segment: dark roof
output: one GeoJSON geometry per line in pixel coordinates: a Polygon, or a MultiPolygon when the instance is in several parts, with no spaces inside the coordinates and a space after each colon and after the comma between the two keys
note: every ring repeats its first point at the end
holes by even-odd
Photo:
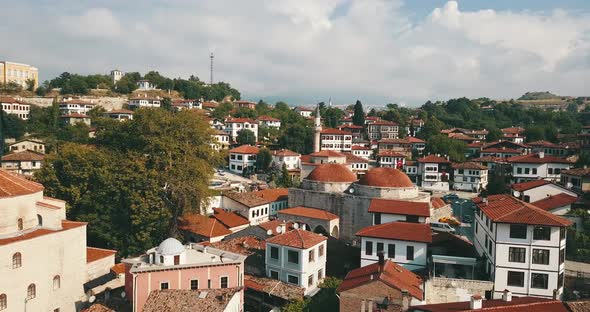
{"type": "Polygon", "coordinates": [[[304,289],[300,287],[277,280],[264,277],[257,277],[245,274],[244,277],[244,284],[246,289],[250,289],[266,293],[272,296],[281,298],[287,300],[292,300],[303,299],[304,295],[304,289]]]}
{"type": "Polygon", "coordinates": [[[434,155],[428,155],[417,160],[418,162],[423,163],[449,163],[451,162],[447,159],[443,157],[434,155]]]}
{"type": "Polygon", "coordinates": [[[475,162],[467,162],[463,163],[456,163],[452,165],[454,169],[466,169],[481,170],[485,170],[489,169],[487,167],[475,162]]]}
{"type": "Polygon", "coordinates": [[[159,312],[163,311],[186,312],[198,311],[203,312],[220,312],[224,311],[230,300],[237,292],[242,290],[238,288],[226,288],[222,289],[210,289],[188,290],[173,289],[159,290],[152,291],[146,301],[143,307],[143,312],[159,312]]]}
{"type": "Polygon", "coordinates": [[[509,195],[502,194],[500,195],[492,195],[487,198],[487,203],[483,201],[481,197],[474,198],[473,201],[489,218],[495,222],[501,223],[522,224],[542,225],[563,227],[571,225],[571,221],[561,217],[552,214],[533,205],[519,200],[509,195]]]}
{"type": "Polygon", "coordinates": [[[372,199],[369,207],[367,212],[376,213],[396,214],[403,215],[422,216],[426,217],[430,217],[429,203],[425,202],[418,202],[395,200],[381,199],[376,198],[372,199]]]}
{"type": "Polygon", "coordinates": [[[488,312],[486,311],[511,312],[568,312],[563,303],[560,301],[550,299],[533,297],[512,297],[512,301],[507,302],[500,299],[486,300],[482,300],[482,309],[476,310],[470,309],[470,301],[434,304],[415,306],[410,308],[409,311],[443,312],[476,311],[488,312]]]}
{"type": "Polygon", "coordinates": [[[429,224],[416,223],[402,222],[398,221],[396,222],[392,222],[366,227],[356,233],[357,236],[389,239],[396,240],[411,241],[427,243],[432,243],[432,232],[429,224]]]}
{"type": "Polygon", "coordinates": [[[561,174],[564,174],[576,176],[590,176],[590,168],[573,168],[575,169],[563,170],[562,169],[561,174]]]}
{"type": "Polygon", "coordinates": [[[227,192],[222,195],[224,196],[246,206],[250,208],[270,203],[272,201],[259,196],[253,192],[227,192]]]}
{"type": "Polygon", "coordinates": [[[514,163],[556,163],[571,164],[572,162],[564,158],[557,157],[549,155],[545,155],[541,158],[539,154],[528,154],[526,155],[522,155],[510,157],[506,159],[507,162],[514,163]]]}

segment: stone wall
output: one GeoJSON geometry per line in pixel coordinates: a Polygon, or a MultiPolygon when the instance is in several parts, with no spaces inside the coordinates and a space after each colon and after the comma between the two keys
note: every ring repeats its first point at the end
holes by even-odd
{"type": "Polygon", "coordinates": [[[438,222],[439,219],[443,217],[448,217],[452,216],[452,210],[451,205],[446,205],[437,209],[431,208],[430,211],[431,216],[430,217],[430,221],[433,222],[438,222]]]}
{"type": "MultiPolygon", "coordinates": [[[[79,98],[82,100],[92,101],[93,104],[97,104],[102,106],[107,110],[117,109],[121,109],[128,101],[127,97],[96,97],[84,96],[79,98]]],[[[42,107],[47,107],[51,106],[53,102],[53,98],[47,97],[26,97],[22,99],[28,103],[36,105],[42,107]]],[[[61,101],[62,97],[58,97],[58,101],[61,101]]]]}
{"type": "Polygon", "coordinates": [[[425,286],[426,304],[433,304],[464,301],[469,301],[471,296],[475,294],[485,295],[485,292],[493,290],[494,283],[490,281],[471,280],[444,278],[440,278],[434,277],[425,282],[425,286]]]}

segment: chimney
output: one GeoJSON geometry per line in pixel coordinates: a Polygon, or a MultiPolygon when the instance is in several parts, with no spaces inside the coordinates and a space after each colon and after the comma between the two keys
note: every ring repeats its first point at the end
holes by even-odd
{"type": "Polygon", "coordinates": [[[470,309],[475,310],[481,309],[482,307],[482,299],[481,295],[473,295],[472,297],[471,295],[470,305],[470,309]]]}
{"type": "Polygon", "coordinates": [[[379,272],[382,272],[384,267],[385,262],[384,257],[384,253],[383,251],[379,251],[378,254],[378,260],[379,268],[379,272]]]}
{"type": "Polygon", "coordinates": [[[503,291],[502,300],[506,302],[511,302],[512,298],[512,294],[510,290],[506,289],[503,291]]]}
{"type": "Polygon", "coordinates": [[[281,233],[285,233],[287,228],[287,227],[286,223],[282,223],[281,226],[281,233]]]}
{"type": "Polygon", "coordinates": [[[538,154],[539,158],[543,159],[544,157],[544,152],[539,152],[538,154]]]}
{"type": "Polygon", "coordinates": [[[411,298],[409,295],[408,291],[406,289],[402,289],[401,293],[402,297],[402,311],[406,311],[409,309],[411,298]]]}

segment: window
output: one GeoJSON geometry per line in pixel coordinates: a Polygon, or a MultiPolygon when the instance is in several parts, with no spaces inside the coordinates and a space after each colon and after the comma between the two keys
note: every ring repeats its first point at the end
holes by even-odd
{"type": "Polygon", "coordinates": [[[220,288],[228,288],[228,277],[225,276],[220,278],[220,288]]]}
{"type": "Polygon", "coordinates": [[[533,239],[536,240],[550,240],[551,232],[551,231],[550,227],[542,226],[535,226],[534,228],[533,235],[533,239]]]}
{"type": "Polygon", "coordinates": [[[557,288],[559,288],[563,286],[564,284],[564,273],[560,273],[558,276],[558,283],[557,288]]]}
{"type": "Polygon", "coordinates": [[[0,294],[0,310],[4,310],[7,309],[7,298],[6,294],[0,294]]]}
{"type": "Polygon", "coordinates": [[[537,174],[537,169],[536,168],[532,168],[532,174],[537,174]]]}
{"type": "Polygon", "coordinates": [[[510,225],[510,238],[525,239],[527,238],[527,227],[528,226],[524,225],[512,224],[514,225],[510,225]]]}
{"type": "Polygon", "coordinates": [[[294,284],[297,285],[299,284],[298,278],[297,276],[289,275],[288,276],[288,283],[294,284]]]}
{"type": "Polygon", "coordinates": [[[19,230],[23,230],[23,219],[21,218],[20,217],[17,221],[18,230],[21,231],[19,230]]]}
{"type": "Polygon", "coordinates": [[[299,252],[291,250],[288,250],[288,262],[296,264],[300,263],[299,262],[299,252]]]}
{"type": "Polygon", "coordinates": [[[211,281],[212,280],[208,279],[208,287],[206,288],[211,289],[211,281]]]}
{"type": "Polygon", "coordinates": [[[566,229],[565,227],[561,227],[560,230],[560,241],[565,239],[566,237],[566,229]]]}
{"type": "Polygon", "coordinates": [[[43,219],[41,215],[39,214],[37,214],[38,224],[40,226],[44,225],[43,224],[43,219]]]}
{"type": "Polygon", "coordinates": [[[273,259],[278,260],[279,258],[279,248],[277,247],[271,246],[270,249],[270,257],[273,259]]]}
{"type": "Polygon", "coordinates": [[[190,280],[190,289],[193,290],[197,290],[198,288],[198,280],[194,279],[192,280],[190,280]]]}
{"type": "Polygon", "coordinates": [[[524,263],[525,261],[526,254],[526,250],[525,248],[511,247],[509,249],[509,262],[513,262],[524,263]]]}
{"type": "Polygon", "coordinates": [[[54,276],[53,281],[53,289],[56,290],[60,288],[61,280],[59,275],[55,275],[57,276],[54,276]]]}
{"type": "Polygon", "coordinates": [[[321,280],[323,277],[323,269],[319,269],[318,272],[318,280],[321,280]]]}
{"type": "Polygon", "coordinates": [[[531,273],[531,288],[544,289],[548,289],[548,274],[535,273],[531,273]]]}
{"type": "Polygon", "coordinates": [[[537,264],[548,265],[549,263],[549,250],[541,249],[533,249],[532,256],[532,262],[533,264],[537,264]]]}
{"type": "Polygon", "coordinates": [[[34,284],[30,284],[27,289],[27,295],[26,299],[29,300],[34,299],[36,296],[36,285],[34,284]]]}
{"type": "Polygon", "coordinates": [[[276,271],[270,270],[270,277],[273,279],[277,279],[277,280],[279,279],[279,275],[278,271],[276,271]]]}
{"type": "Polygon", "coordinates": [[[478,233],[478,222],[475,222],[475,233],[478,233]]]}
{"type": "Polygon", "coordinates": [[[548,174],[553,174],[553,168],[548,168],[548,174]]]}
{"type": "Polygon", "coordinates": [[[406,251],[407,253],[406,258],[407,256],[407,260],[414,260],[414,246],[407,246],[406,251]]]}
{"type": "Polygon", "coordinates": [[[318,249],[318,256],[321,257],[324,255],[324,246],[323,244],[319,246],[318,249]]]}
{"type": "Polygon", "coordinates": [[[161,283],[160,284],[160,289],[162,290],[169,289],[169,283],[167,282],[163,282],[161,283]]]}
{"type": "Polygon", "coordinates": [[[530,172],[530,168],[525,168],[525,174],[529,174],[530,172]]]}
{"type": "Polygon", "coordinates": [[[524,285],[524,272],[510,271],[508,271],[507,278],[507,285],[510,286],[523,287],[524,285]]]}
{"type": "Polygon", "coordinates": [[[384,243],[378,243],[376,244],[377,246],[377,253],[382,252],[383,252],[384,248],[384,243]]]}
{"type": "Polygon", "coordinates": [[[314,278],[313,274],[312,274],[308,276],[308,287],[314,286],[313,285],[313,276],[314,278]]]}
{"type": "Polygon", "coordinates": [[[174,265],[179,265],[180,263],[180,255],[175,255],[174,258],[174,265]]]}
{"type": "Polygon", "coordinates": [[[564,263],[565,259],[565,249],[561,249],[560,251],[559,258],[559,263],[562,264],[564,263]]]}
{"type": "Polygon", "coordinates": [[[372,255],[373,253],[373,243],[370,241],[366,241],[365,248],[365,254],[368,255],[372,255]]]}
{"type": "Polygon", "coordinates": [[[308,258],[308,262],[314,262],[315,260],[315,254],[313,249],[309,251],[308,258]]]}
{"type": "Polygon", "coordinates": [[[522,174],[522,168],[518,167],[517,170],[517,174],[522,174]]]}
{"type": "Polygon", "coordinates": [[[491,240],[492,239],[490,239],[488,247],[488,252],[490,255],[490,257],[493,253],[493,244],[491,240]]]}
{"type": "Polygon", "coordinates": [[[22,266],[22,257],[21,253],[17,252],[18,253],[13,254],[12,261],[12,268],[14,269],[18,268],[22,266]]]}
{"type": "Polygon", "coordinates": [[[381,224],[381,213],[374,213],[374,225],[378,225],[381,224]]]}
{"type": "Polygon", "coordinates": [[[395,258],[395,244],[388,244],[388,258],[393,258],[391,259],[395,258]]]}
{"type": "Polygon", "coordinates": [[[164,256],[160,256],[160,263],[163,264],[164,262],[164,256]]]}

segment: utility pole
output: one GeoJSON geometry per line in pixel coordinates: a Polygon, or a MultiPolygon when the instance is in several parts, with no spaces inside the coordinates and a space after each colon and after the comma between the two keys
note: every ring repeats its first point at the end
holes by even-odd
{"type": "Polygon", "coordinates": [[[214,58],[214,54],[212,51],[210,54],[210,85],[214,84],[213,83],[213,66],[214,58]]]}

